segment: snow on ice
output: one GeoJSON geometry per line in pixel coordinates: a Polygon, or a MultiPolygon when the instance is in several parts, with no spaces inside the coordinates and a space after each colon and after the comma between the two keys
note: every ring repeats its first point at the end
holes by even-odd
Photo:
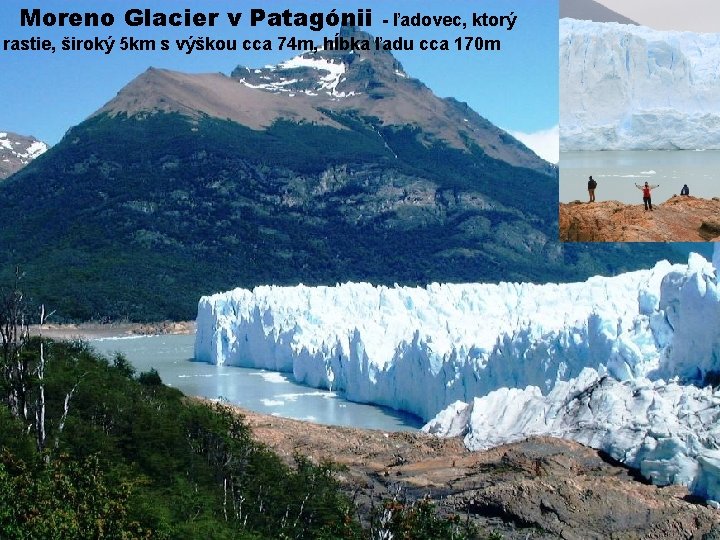
{"type": "Polygon", "coordinates": [[[560,144],[561,150],[641,150],[720,149],[720,87],[717,83],[717,74],[720,67],[720,34],[658,31],[640,26],[560,19],[560,144]]]}
{"type": "Polygon", "coordinates": [[[349,400],[381,404],[415,413],[428,422],[424,430],[441,435],[463,435],[468,448],[477,449],[520,439],[533,434],[548,434],[568,438],[604,450],[659,484],[680,483],[709,500],[720,500],[720,394],[702,383],[720,371],[720,291],[716,274],[720,251],[716,244],[713,264],[694,254],[686,265],[657,264],[654,268],[609,278],[593,277],[584,283],[564,284],[430,285],[426,288],[384,287],[350,283],[333,287],[259,287],[252,291],[240,289],[203,298],[199,302],[195,356],[201,361],[291,372],[299,382],[343,392],[349,400]]]}

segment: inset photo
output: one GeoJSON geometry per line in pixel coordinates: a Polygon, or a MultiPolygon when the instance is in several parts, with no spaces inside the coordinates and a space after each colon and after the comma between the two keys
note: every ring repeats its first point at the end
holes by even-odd
{"type": "Polygon", "coordinates": [[[684,16],[674,8],[650,3],[640,10],[615,0],[561,2],[560,39],[560,125],[559,230],[561,242],[613,242],[720,241],[720,85],[717,78],[720,61],[720,21],[715,14],[684,16]]]}

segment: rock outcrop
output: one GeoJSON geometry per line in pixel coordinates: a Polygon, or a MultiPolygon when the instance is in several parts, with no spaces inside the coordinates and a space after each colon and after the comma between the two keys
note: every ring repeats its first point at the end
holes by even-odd
{"type": "Polygon", "coordinates": [[[537,437],[479,452],[467,451],[459,438],[441,439],[420,433],[394,433],[315,424],[264,415],[239,410],[252,430],[254,438],[270,446],[290,463],[297,452],[316,462],[330,460],[344,466],[337,478],[357,505],[359,515],[364,522],[382,500],[398,498],[409,502],[427,497],[446,515],[454,514],[470,520],[483,531],[494,531],[507,540],[592,539],[646,539],[717,538],[713,534],[720,532],[720,517],[715,510],[693,502],[686,489],[680,486],[661,488],[638,481],[632,472],[602,453],[574,442],[548,437],[537,437]]]}
{"type": "Polygon", "coordinates": [[[565,204],[560,203],[559,216],[560,241],[568,242],[661,242],[676,241],[691,242],[720,240],[720,198],[705,199],[688,196],[674,196],[663,203],[654,205],[654,211],[645,211],[642,204],[629,205],[614,201],[583,203],[577,201],[565,204]]]}

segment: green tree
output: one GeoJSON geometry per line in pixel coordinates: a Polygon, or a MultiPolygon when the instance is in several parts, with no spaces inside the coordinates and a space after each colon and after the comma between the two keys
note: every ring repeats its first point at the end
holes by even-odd
{"type": "Polygon", "coordinates": [[[147,532],[128,517],[128,503],[131,485],[126,482],[115,483],[109,480],[96,456],[79,462],[64,455],[49,461],[39,460],[28,464],[5,451],[0,457],[0,537],[8,540],[21,539],[67,539],[90,538],[125,539],[145,537],[147,532]]]}

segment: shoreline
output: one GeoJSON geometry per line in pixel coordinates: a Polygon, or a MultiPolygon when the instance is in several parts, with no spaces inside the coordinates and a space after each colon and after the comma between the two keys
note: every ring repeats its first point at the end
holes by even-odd
{"type": "Polygon", "coordinates": [[[90,323],[29,325],[30,335],[36,336],[40,335],[47,338],[63,340],[73,340],[77,339],[88,340],[107,338],[129,337],[137,336],[172,335],[191,335],[195,333],[195,321],[183,321],[177,322],[167,321],[152,323],[90,323]]]}

